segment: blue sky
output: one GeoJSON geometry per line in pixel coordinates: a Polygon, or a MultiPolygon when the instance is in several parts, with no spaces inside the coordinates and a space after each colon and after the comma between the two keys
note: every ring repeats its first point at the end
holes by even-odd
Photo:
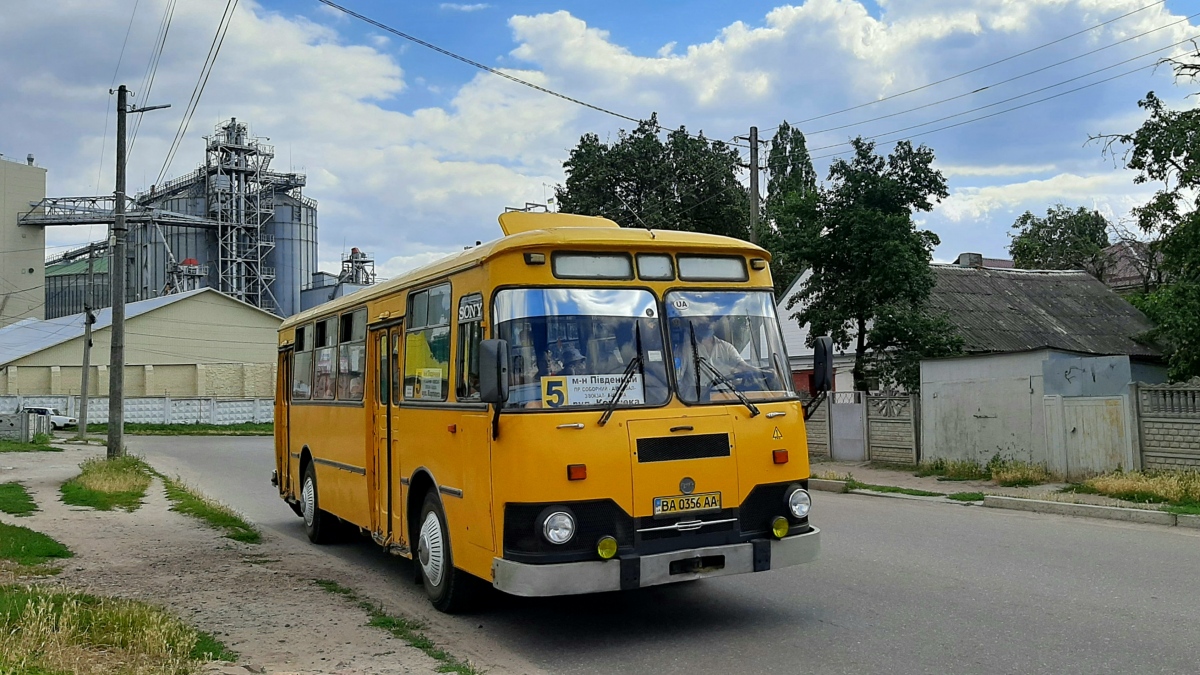
{"type": "MultiPolygon", "coordinates": [[[[657,111],[662,122],[725,140],[757,124],[765,135],[783,119],[800,123],[814,151],[821,176],[849,138],[860,133],[888,141],[978,117],[1086,85],[1084,90],[914,139],[933,148],[952,195],[920,221],[943,238],[935,257],[948,261],[964,250],[1004,256],[1010,224],[1026,209],[1042,212],[1055,201],[1098,208],[1117,223],[1152,192],[1086,142],[1090,134],[1133,130],[1143,117],[1135,103],[1151,89],[1178,108],[1196,105],[1164,70],[1150,70],[1155,58],[1184,52],[1167,46],[1200,35],[1200,2],[1131,0],[809,0],[789,5],[775,2],[405,2],[341,0],[342,5],[449,50],[569,95],[637,118],[657,111]],[[902,93],[1039,46],[1140,8],[1129,17],[1016,58],[915,92],[902,93]],[[1099,80],[1140,67],[1140,71],[1098,84],[1099,80]],[[841,113],[844,108],[881,99],[877,104],[841,113]]],[[[561,163],[583,132],[611,138],[631,123],[540,94],[365,25],[311,0],[242,0],[187,136],[168,174],[179,175],[202,161],[202,137],[220,121],[234,115],[276,144],[276,168],[304,170],[320,207],[321,261],[334,268],[344,246],[372,251],[388,275],[498,235],[495,217],[506,206],[541,200],[563,177],[561,163]]],[[[48,170],[50,195],[108,193],[112,185],[110,86],[114,79],[139,89],[166,1],[134,0],[64,0],[53,14],[30,2],[7,8],[0,36],[0,120],[0,153],[22,157],[31,151],[48,170]],[[120,41],[129,25],[131,34],[119,67],[120,41]]],[[[146,188],[157,176],[225,4],[214,0],[178,0],[151,98],[175,107],[147,115],[130,158],[130,188],[146,188]]],[[[47,236],[53,247],[78,243],[100,233],[59,227],[47,236]]]]}

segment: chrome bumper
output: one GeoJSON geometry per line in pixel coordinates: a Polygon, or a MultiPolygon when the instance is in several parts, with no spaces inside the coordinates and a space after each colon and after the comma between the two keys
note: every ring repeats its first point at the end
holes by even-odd
{"type": "Polygon", "coordinates": [[[820,530],[814,527],[810,532],[777,540],[769,540],[667,552],[659,554],[600,561],[552,564],[525,564],[499,558],[493,559],[493,585],[498,589],[517,596],[548,596],[581,594],[623,590],[691,580],[775,569],[810,562],[818,556],[820,548],[820,530]],[[671,572],[672,562],[702,559],[708,566],[693,570],[671,572]],[[713,564],[719,558],[721,565],[713,564]]]}

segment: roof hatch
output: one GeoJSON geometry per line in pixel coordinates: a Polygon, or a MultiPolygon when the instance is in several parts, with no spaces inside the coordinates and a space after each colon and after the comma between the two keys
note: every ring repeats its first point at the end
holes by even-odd
{"type": "Polygon", "coordinates": [[[520,211],[512,211],[501,214],[498,219],[505,236],[536,230],[548,230],[562,228],[619,228],[618,224],[606,218],[571,214],[553,213],[535,213],[520,211]]]}

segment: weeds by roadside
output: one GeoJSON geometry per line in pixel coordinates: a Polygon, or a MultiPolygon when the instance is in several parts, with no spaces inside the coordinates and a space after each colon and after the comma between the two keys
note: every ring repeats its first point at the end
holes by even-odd
{"type": "Polygon", "coordinates": [[[46,535],[25,527],[0,523],[0,560],[6,560],[26,567],[41,565],[50,560],[68,558],[74,556],[67,547],[46,535]]]}
{"type": "Polygon", "coordinates": [[[1162,504],[1163,509],[1177,513],[1200,514],[1200,470],[1182,471],[1119,471],[1087,479],[1081,484],[1069,487],[1068,491],[1103,495],[1132,502],[1162,504]]]}
{"type": "Polygon", "coordinates": [[[918,477],[937,476],[940,480],[953,481],[978,480],[989,480],[991,476],[988,467],[969,460],[947,460],[939,458],[932,461],[920,464],[914,474],[918,477]]]}
{"type": "Polygon", "coordinates": [[[30,443],[5,439],[0,439],[0,453],[11,452],[62,452],[62,449],[50,445],[51,437],[47,434],[35,434],[30,443]]]}
{"type": "Polygon", "coordinates": [[[342,586],[336,582],[327,580],[316,580],[316,584],[328,592],[342,596],[355,603],[370,615],[368,625],[386,630],[395,637],[404,641],[439,662],[438,672],[453,673],[460,675],[481,675],[481,672],[468,663],[459,659],[439,648],[422,632],[425,628],[424,624],[413,620],[387,615],[377,606],[364,600],[353,590],[342,586]]]}
{"type": "Polygon", "coordinates": [[[15,482],[0,484],[0,512],[18,516],[25,516],[35,512],[38,508],[22,484],[15,482]]]}
{"type": "Polygon", "coordinates": [[[169,479],[160,475],[163,481],[168,499],[173,503],[171,510],[199,519],[211,527],[225,531],[225,536],[234,540],[249,543],[260,543],[261,535],[257,529],[230,508],[201,494],[184,484],[178,479],[169,479]]]}
{"type": "Polygon", "coordinates": [[[978,492],[960,492],[958,493],[947,494],[947,498],[951,500],[967,502],[982,501],[985,497],[984,493],[978,492]]]}
{"type": "Polygon", "coordinates": [[[237,657],[212,636],[196,630],[161,609],[136,601],[100,597],[59,589],[11,584],[0,586],[0,673],[44,674],[65,672],[80,675],[121,672],[155,675],[185,675],[197,672],[204,660],[233,660],[237,657]]]}
{"type": "Polygon", "coordinates": [[[1052,473],[1043,465],[1012,459],[1005,459],[996,454],[985,465],[969,460],[953,460],[937,459],[920,464],[914,474],[918,477],[937,476],[940,481],[959,481],[974,480],[993,481],[1003,487],[1018,487],[1038,485],[1058,481],[1059,477],[1052,473]]]}
{"type": "Polygon", "coordinates": [[[138,457],[127,456],[116,459],[92,458],[80,464],[81,473],[61,486],[62,499],[66,504],[90,507],[104,511],[121,508],[131,512],[139,507],[152,478],[150,467],[138,457]]]}
{"type": "Polygon", "coordinates": [[[945,496],[945,493],[927,491],[923,490],[893,486],[876,485],[859,482],[851,477],[847,481],[847,490],[857,490],[862,489],[885,493],[892,493],[926,497],[938,497],[945,496]]]}
{"type": "MultiPolygon", "coordinates": [[[[125,423],[124,428],[125,433],[129,435],[159,435],[163,436],[178,435],[219,435],[242,436],[273,436],[273,423],[244,423],[225,425],[219,425],[202,423],[184,424],[125,423]]],[[[90,434],[107,434],[107,424],[89,424],[88,430],[90,434]]]]}

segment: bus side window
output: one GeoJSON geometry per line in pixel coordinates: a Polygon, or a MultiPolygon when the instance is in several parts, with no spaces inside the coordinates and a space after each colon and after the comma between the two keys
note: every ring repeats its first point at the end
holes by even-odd
{"type": "Polygon", "coordinates": [[[333,400],[336,386],[336,371],[337,317],[331,317],[317,323],[315,332],[316,342],[313,390],[312,399],[317,400],[333,400]]]}
{"type": "Polygon", "coordinates": [[[364,308],[341,316],[341,322],[337,386],[337,399],[345,401],[362,401],[364,394],[366,359],[366,309],[364,308]]]}
{"type": "Polygon", "coordinates": [[[293,381],[292,398],[296,400],[308,400],[311,395],[313,354],[312,349],[312,324],[297,327],[293,359],[293,381]]]}
{"type": "Polygon", "coordinates": [[[404,400],[446,401],[449,387],[451,323],[450,310],[450,284],[444,284],[410,295],[410,312],[414,317],[405,334],[404,377],[404,400]],[[418,322],[423,313],[424,323],[418,322]]]}
{"type": "Polygon", "coordinates": [[[377,401],[380,406],[387,406],[389,403],[390,385],[390,374],[388,366],[389,362],[389,344],[388,333],[385,329],[379,336],[377,377],[378,381],[377,401]]]}
{"type": "Polygon", "coordinates": [[[459,304],[458,321],[458,346],[456,370],[456,396],[459,401],[479,400],[479,346],[482,339],[482,295],[476,294],[462,297],[459,304]]]}

